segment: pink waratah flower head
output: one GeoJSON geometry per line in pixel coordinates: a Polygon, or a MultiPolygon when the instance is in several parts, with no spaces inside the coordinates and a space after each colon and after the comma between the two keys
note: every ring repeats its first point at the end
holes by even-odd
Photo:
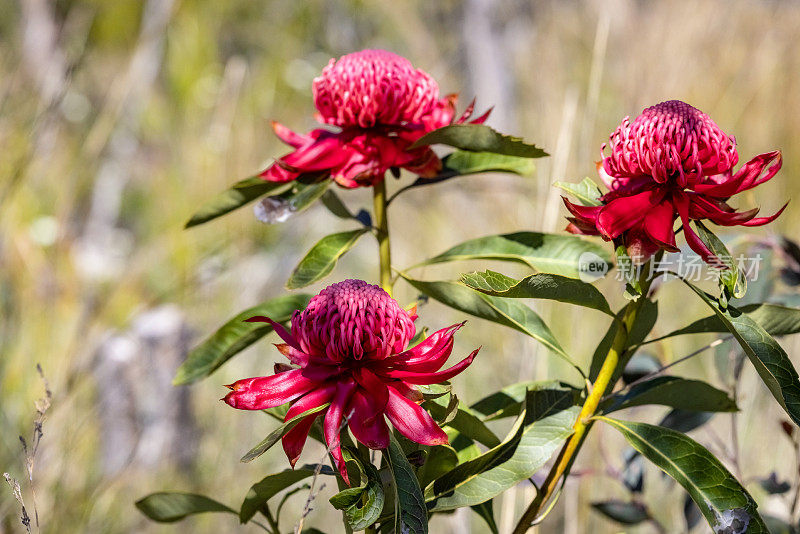
{"type": "Polygon", "coordinates": [[[646,109],[631,124],[627,117],[610,137],[610,155],[604,156],[598,164],[598,173],[610,191],[602,197],[600,206],[582,206],[563,199],[572,216],[567,230],[573,233],[602,236],[605,240],[613,240],[626,246],[631,257],[642,262],[659,250],[678,251],[673,223],[679,217],[688,245],[707,262],[720,268],[722,264],[691,228],[690,221],[708,220],[722,226],[757,226],[766,224],[777,218],[786,206],[770,217],[756,217],[758,208],[739,213],[726,203],[729,197],[770,180],[782,166],[781,152],[775,151],[756,156],[734,173],[733,168],[738,161],[735,139],[722,131],[706,114],[681,101],[667,101],[646,109]]]}
{"type": "MultiPolygon", "coordinates": [[[[294,148],[294,152],[280,158],[260,175],[266,180],[280,182],[291,181],[304,174],[327,174],[342,186],[350,188],[375,185],[391,168],[404,168],[423,177],[434,177],[441,169],[441,162],[429,146],[408,149],[412,144],[426,133],[454,122],[456,94],[440,98],[438,85],[430,75],[414,67],[407,59],[384,50],[363,50],[331,61],[313,83],[313,94],[319,122],[340,128],[338,132],[318,128],[306,135],[298,134],[277,123],[272,124],[279,139],[294,148]]],[[[471,116],[473,105],[456,121],[464,122],[471,116]]],[[[488,117],[488,113],[470,122],[481,123],[488,117]]]]}
{"type": "Polygon", "coordinates": [[[276,366],[276,375],[240,380],[227,387],[232,390],[223,401],[237,409],[261,410],[292,402],[285,417],[287,421],[315,407],[330,404],[325,410],[305,417],[282,438],[283,447],[292,465],[298,460],[310,430],[317,418],[323,418],[323,433],[341,475],[348,480],[340,442],[340,433],[346,425],[358,441],[373,449],[387,448],[390,437],[386,417],[396,430],[411,440],[426,445],[447,444],[447,436],[424,409],[419,406],[422,396],[415,386],[438,383],[450,379],[471,364],[478,350],[449,369],[440,371],[452,352],[454,334],[464,323],[439,330],[411,349],[407,347],[415,334],[416,315],[405,310],[380,287],[360,280],[346,280],[328,287],[312,299],[304,311],[295,313],[291,322],[291,333],[267,317],[253,317],[248,321],[269,322],[285,342],[277,346],[293,366],[276,366]]]}
{"type": "Polygon", "coordinates": [[[439,88],[435,80],[426,72],[414,68],[410,61],[405,58],[383,50],[366,50],[346,55],[337,60],[332,59],[313,83],[314,102],[322,122],[341,127],[354,127],[369,128],[379,125],[398,126],[419,123],[439,105],[439,88]]]}

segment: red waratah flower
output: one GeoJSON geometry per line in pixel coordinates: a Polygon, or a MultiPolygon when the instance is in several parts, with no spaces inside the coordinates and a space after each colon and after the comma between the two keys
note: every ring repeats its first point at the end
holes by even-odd
{"type": "MultiPolygon", "coordinates": [[[[430,75],[414,67],[407,59],[383,50],[366,50],[342,56],[338,61],[332,59],[313,83],[313,94],[319,122],[339,128],[336,132],[325,129],[316,129],[305,135],[298,134],[275,122],[273,127],[277,136],[296,150],[278,159],[260,175],[267,181],[290,182],[303,174],[327,174],[342,186],[350,188],[373,185],[382,179],[390,168],[403,168],[424,177],[434,177],[441,169],[441,162],[428,145],[410,150],[410,146],[424,134],[454,122],[457,95],[448,95],[440,99],[438,85],[430,75]]],[[[471,104],[456,123],[466,122],[474,110],[471,104]]],[[[470,123],[483,123],[488,116],[488,112],[470,123]]]]}
{"type": "Polygon", "coordinates": [[[580,206],[563,199],[572,216],[567,230],[574,233],[602,236],[605,240],[617,240],[626,246],[631,257],[643,261],[660,249],[677,252],[673,221],[679,216],[688,245],[707,262],[717,266],[722,265],[689,225],[690,220],[708,220],[723,226],[757,226],[766,224],[778,217],[786,206],[770,217],[755,217],[758,208],[739,213],[726,202],[735,194],[752,188],[772,178],[782,165],[780,150],[756,156],[734,173],[733,168],[738,160],[735,139],[722,131],[706,114],[681,101],[667,101],[646,109],[631,124],[627,117],[610,137],[611,154],[597,163],[600,177],[610,191],[601,198],[601,206],[580,206]]]}
{"type": "Polygon", "coordinates": [[[471,364],[478,350],[448,370],[440,371],[453,349],[453,336],[463,323],[439,330],[413,348],[406,348],[415,334],[416,314],[407,312],[380,287],[360,280],[347,280],[330,286],[310,300],[308,307],[292,317],[290,334],[279,324],[265,317],[253,317],[247,321],[269,322],[286,343],[276,345],[295,367],[277,366],[275,375],[241,380],[229,386],[232,390],[223,401],[237,409],[261,410],[292,402],[285,417],[286,421],[315,407],[330,403],[327,409],[305,417],[282,438],[282,444],[292,466],[297,462],[312,425],[318,417],[323,417],[324,436],[343,479],[348,480],[340,445],[340,434],[345,422],[356,439],[372,449],[386,448],[389,443],[389,429],[384,417],[388,417],[395,429],[412,441],[426,445],[446,444],[449,439],[419,403],[423,395],[413,386],[439,383],[451,378],[471,364]]]}

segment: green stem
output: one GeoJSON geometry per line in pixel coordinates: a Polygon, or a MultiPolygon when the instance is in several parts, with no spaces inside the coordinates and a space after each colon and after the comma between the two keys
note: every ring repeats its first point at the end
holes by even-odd
{"type": "MultiPolygon", "coordinates": [[[[612,380],[629,345],[629,335],[635,323],[652,281],[646,278],[641,284],[642,294],[637,300],[629,302],[625,307],[611,346],[573,427],[573,433],[565,444],[537,494],[521,518],[512,534],[525,534],[536,519],[555,491],[562,476],[567,475],[592,423],[591,419],[595,414],[600,402],[609,386],[613,387],[612,380]]],[[[644,265],[642,272],[642,279],[649,273],[649,265],[644,265]]]]}
{"type": "Polygon", "coordinates": [[[261,510],[268,522],[271,528],[271,531],[275,534],[280,534],[279,526],[277,522],[273,516],[269,507],[266,503],[261,510]]]}
{"type": "Polygon", "coordinates": [[[387,201],[385,180],[381,180],[373,186],[374,215],[375,219],[376,235],[379,246],[380,272],[379,283],[391,297],[392,291],[391,253],[387,211],[387,201]]]}

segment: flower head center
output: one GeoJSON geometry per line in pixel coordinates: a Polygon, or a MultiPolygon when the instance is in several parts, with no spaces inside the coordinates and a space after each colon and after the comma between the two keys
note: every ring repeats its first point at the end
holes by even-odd
{"type": "Polygon", "coordinates": [[[304,312],[296,313],[292,320],[292,332],[305,352],[314,355],[323,356],[345,367],[361,367],[363,360],[382,359],[405,350],[416,331],[410,315],[380,287],[360,280],[346,280],[327,287],[310,301],[304,312]]]}
{"type": "Polygon", "coordinates": [[[627,117],[610,137],[611,155],[603,159],[604,171],[612,178],[631,178],[647,176],[660,183],[672,182],[681,187],[694,184],[706,177],[729,172],[738,161],[734,138],[724,133],[705,113],[682,101],[674,100],[660,103],[645,110],[631,123],[627,117]]]}

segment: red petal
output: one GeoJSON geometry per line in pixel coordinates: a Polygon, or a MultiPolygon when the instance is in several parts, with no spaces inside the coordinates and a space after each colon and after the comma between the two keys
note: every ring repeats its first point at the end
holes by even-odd
{"type": "Polygon", "coordinates": [[[708,248],[690,226],[689,209],[689,199],[683,192],[674,193],[673,199],[681,219],[684,234],[688,245],[694,251],[706,262],[712,265],[718,265],[722,263],[708,248]]]}
{"type": "Polygon", "coordinates": [[[287,155],[280,158],[280,163],[291,168],[304,172],[313,172],[326,171],[343,163],[350,157],[341,141],[335,134],[331,134],[302,147],[287,155]]]}
{"type": "Polygon", "coordinates": [[[325,417],[323,425],[325,439],[331,454],[338,469],[342,477],[347,484],[350,485],[345,463],[343,460],[340,443],[340,433],[343,428],[342,422],[344,415],[344,410],[356,388],[355,382],[351,379],[337,384],[335,395],[325,417]]]}
{"type": "Polygon", "coordinates": [[[613,239],[617,237],[627,230],[641,222],[651,209],[662,201],[665,192],[658,190],[649,190],[633,195],[616,198],[601,208],[597,218],[597,226],[601,233],[607,237],[613,239]]]}
{"type": "Polygon", "coordinates": [[[296,149],[312,141],[311,137],[295,133],[283,125],[275,121],[272,121],[271,125],[277,137],[286,144],[291,146],[296,149]]]}
{"type": "Polygon", "coordinates": [[[466,323],[462,322],[436,331],[416,346],[392,357],[383,361],[388,365],[398,369],[420,372],[434,372],[439,370],[447,360],[453,348],[453,337],[456,331],[466,323]]]}
{"type": "Polygon", "coordinates": [[[563,201],[570,213],[580,220],[595,226],[599,214],[603,206],[585,206],[573,203],[566,197],[562,196],[563,201]]]}
{"type": "Polygon", "coordinates": [[[731,178],[721,183],[711,183],[697,184],[692,188],[696,192],[721,198],[728,198],[739,192],[750,189],[771,179],[780,169],[782,165],[782,157],[780,151],[774,151],[756,156],[747,163],[731,178]],[[762,175],[766,168],[766,174],[762,175]]]}
{"type": "Polygon", "coordinates": [[[298,342],[281,324],[265,316],[255,316],[245,320],[245,322],[265,322],[271,325],[276,333],[291,347],[301,352],[303,352],[298,342]]]}
{"type": "Polygon", "coordinates": [[[654,241],[643,231],[637,228],[628,231],[625,235],[625,244],[628,255],[635,265],[641,265],[662,247],[660,243],[654,241]]]}
{"type": "Polygon", "coordinates": [[[367,396],[360,391],[356,391],[351,402],[352,414],[348,422],[348,426],[357,440],[372,449],[383,449],[389,446],[389,430],[383,415],[383,406],[379,411],[377,405],[367,396]]]}
{"type": "Polygon", "coordinates": [[[591,225],[577,218],[569,217],[566,219],[570,222],[565,229],[569,233],[579,235],[588,235],[593,236],[600,235],[600,233],[594,225],[591,225]]]}
{"type": "MultiPolygon", "coordinates": [[[[282,438],[282,442],[283,448],[293,468],[302,451],[310,430],[314,422],[323,412],[318,413],[307,416],[300,421],[288,432],[282,438]]],[[[288,421],[308,410],[329,402],[335,390],[335,384],[329,384],[329,385],[316,389],[303,396],[292,405],[287,412],[284,421],[288,421]]]]}
{"type": "Polygon", "coordinates": [[[399,370],[391,370],[386,373],[387,376],[413,384],[423,385],[440,383],[449,379],[458,374],[471,364],[480,349],[474,351],[466,358],[455,365],[444,371],[433,373],[416,372],[399,370]]]}
{"type": "Polygon", "coordinates": [[[395,429],[410,440],[425,445],[441,445],[449,443],[447,436],[426,411],[415,403],[407,399],[392,387],[389,387],[389,400],[386,410],[386,414],[395,429]]]}
{"type": "Polygon", "coordinates": [[[278,406],[295,399],[317,386],[317,382],[309,379],[302,375],[302,369],[296,369],[271,376],[251,378],[237,381],[231,387],[232,391],[225,396],[224,401],[231,406],[238,409],[261,410],[278,406]]]}
{"type": "Polygon", "coordinates": [[[781,215],[788,205],[788,201],[780,210],[771,216],[765,217],[754,218],[748,221],[740,224],[741,226],[745,226],[749,227],[765,225],[771,222],[781,215]]]}
{"type": "Polygon", "coordinates": [[[372,417],[379,413],[383,412],[388,401],[388,393],[386,384],[368,369],[362,367],[354,374],[354,378],[358,383],[366,392],[369,397],[371,405],[376,409],[369,415],[372,417]]]}
{"type": "Polygon", "coordinates": [[[299,177],[299,173],[292,171],[280,166],[279,164],[275,163],[262,172],[259,176],[267,181],[280,183],[292,181],[299,177]]]}
{"type": "Polygon", "coordinates": [[[286,343],[273,344],[292,364],[303,366],[307,365],[310,359],[309,355],[299,350],[292,347],[286,343]]]}
{"type": "Polygon", "coordinates": [[[676,217],[675,208],[670,201],[666,200],[665,201],[653,207],[651,211],[647,214],[644,220],[643,228],[646,234],[654,241],[660,244],[666,249],[673,252],[678,252],[675,239],[675,234],[673,228],[675,217],[676,217]]]}

